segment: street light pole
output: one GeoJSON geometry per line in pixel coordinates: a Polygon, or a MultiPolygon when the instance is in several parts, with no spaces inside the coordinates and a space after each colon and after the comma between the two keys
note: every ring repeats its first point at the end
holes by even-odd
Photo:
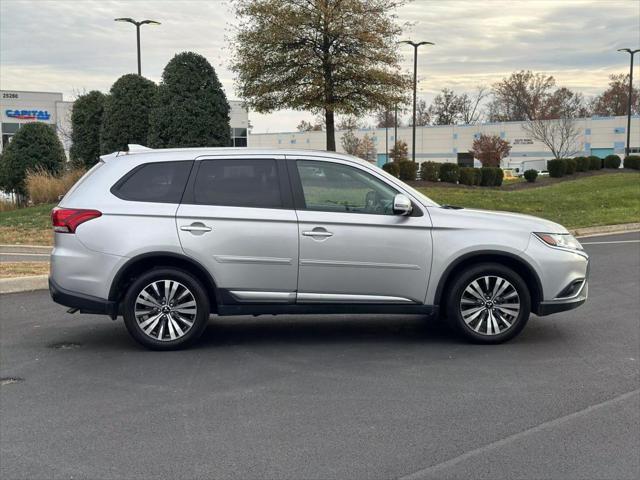
{"type": "Polygon", "coordinates": [[[161,23],[153,20],[136,21],[131,18],[118,18],[114,19],[114,21],[131,23],[136,26],[137,48],[137,57],[138,75],[141,75],[141,59],[140,36],[140,29],[141,25],[147,24],[154,25],[159,25],[161,23]]]}
{"type": "Polygon", "coordinates": [[[414,49],[414,61],[413,84],[413,100],[412,143],[412,159],[415,163],[416,145],[416,103],[417,81],[417,58],[418,48],[422,45],[435,45],[434,43],[426,41],[416,43],[412,41],[402,41],[399,43],[405,43],[412,46],[414,49]]]}
{"type": "Polygon", "coordinates": [[[628,48],[623,49],[617,49],[621,52],[626,52],[630,54],[630,71],[629,88],[628,95],[627,118],[627,135],[625,152],[625,156],[630,156],[630,137],[631,115],[632,104],[633,82],[633,67],[634,57],[635,53],[640,52],[640,49],[632,50],[628,48]]]}

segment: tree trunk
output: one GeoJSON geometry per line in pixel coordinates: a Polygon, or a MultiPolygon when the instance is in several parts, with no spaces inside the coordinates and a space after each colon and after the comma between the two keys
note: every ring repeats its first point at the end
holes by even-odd
{"type": "Polygon", "coordinates": [[[336,151],[335,135],[335,131],[334,112],[331,110],[325,110],[326,135],[326,151],[336,151]]]}

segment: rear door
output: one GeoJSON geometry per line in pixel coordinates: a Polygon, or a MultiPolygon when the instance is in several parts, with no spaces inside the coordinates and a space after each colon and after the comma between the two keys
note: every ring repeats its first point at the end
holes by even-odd
{"type": "Polygon", "coordinates": [[[222,296],[223,303],[294,303],[297,284],[298,242],[297,218],[292,203],[291,192],[283,156],[245,155],[197,159],[176,218],[179,236],[184,252],[198,261],[209,270],[222,296]]]}

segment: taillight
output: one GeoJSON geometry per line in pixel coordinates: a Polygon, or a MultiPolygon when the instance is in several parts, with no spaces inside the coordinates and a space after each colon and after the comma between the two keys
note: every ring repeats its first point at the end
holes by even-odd
{"type": "Polygon", "coordinates": [[[92,219],[100,217],[102,214],[100,211],[87,209],[71,209],[56,207],[51,211],[52,223],[54,231],[60,233],[75,233],[76,228],[81,224],[92,219]]]}

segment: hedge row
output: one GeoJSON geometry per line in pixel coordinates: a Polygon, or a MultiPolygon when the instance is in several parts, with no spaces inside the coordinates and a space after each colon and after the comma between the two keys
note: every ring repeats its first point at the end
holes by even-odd
{"type": "Polygon", "coordinates": [[[412,181],[417,179],[418,164],[412,161],[402,161],[400,162],[393,162],[387,163],[382,166],[383,169],[392,175],[404,181],[412,181]]]}
{"type": "Polygon", "coordinates": [[[548,160],[547,167],[550,177],[561,177],[565,175],[570,175],[576,172],[585,172],[589,170],[598,170],[603,168],[618,169],[621,162],[619,155],[610,155],[602,159],[596,156],[568,158],[564,159],[548,160]]]}
{"type": "Polygon", "coordinates": [[[625,157],[624,162],[623,164],[624,168],[628,168],[633,169],[640,170],[640,156],[636,155],[632,155],[625,157]]]}

